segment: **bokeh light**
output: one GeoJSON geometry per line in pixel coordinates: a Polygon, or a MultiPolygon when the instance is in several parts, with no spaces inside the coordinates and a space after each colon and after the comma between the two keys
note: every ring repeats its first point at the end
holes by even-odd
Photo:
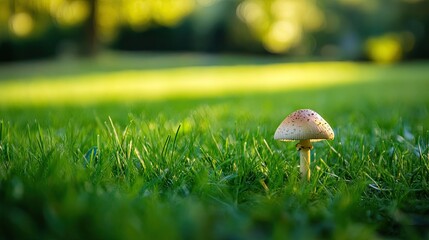
{"type": "Polygon", "coordinates": [[[272,24],[269,29],[267,33],[264,35],[262,40],[265,48],[269,51],[275,53],[280,53],[285,52],[291,47],[295,45],[301,38],[301,29],[296,22],[288,21],[281,20],[283,21],[278,21],[272,24]]]}
{"type": "Polygon", "coordinates": [[[77,0],[79,1],[68,1],[56,2],[57,4],[53,4],[51,8],[52,15],[53,15],[60,25],[65,26],[73,26],[81,23],[88,18],[89,12],[89,6],[87,1],[77,0]]]}
{"type": "Polygon", "coordinates": [[[19,37],[23,37],[27,36],[33,31],[34,27],[34,21],[32,17],[29,13],[24,12],[20,12],[13,15],[10,19],[10,28],[13,33],[17,36],[19,37]]]}
{"type": "Polygon", "coordinates": [[[129,1],[124,3],[124,18],[132,29],[136,31],[140,31],[146,28],[149,24],[151,20],[151,16],[150,3],[147,1],[141,0],[139,1],[129,1]]]}
{"type": "Polygon", "coordinates": [[[368,39],[365,45],[368,56],[371,60],[380,63],[391,63],[399,61],[404,57],[404,54],[412,50],[414,45],[414,35],[409,32],[402,32],[400,33],[387,33],[380,36],[374,37],[368,39]]]}
{"type": "Polygon", "coordinates": [[[155,21],[161,25],[168,26],[172,26],[176,24],[180,21],[186,16],[191,13],[195,6],[194,0],[151,0],[152,5],[152,9],[154,14],[153,17],[155,21]]]}
{"type": "Polygon", "coordinates": [[[324,24],[325,19],[322,12],[313,1],[279,0],[268,1],[256,0],[244,0],[237,8],[237,15],[241,20],[245,22],[257,39],[261,40],[265,49],[272,53],[284,53],[288,51],[299,44],[305,33],[319,30],[324,24]]]}

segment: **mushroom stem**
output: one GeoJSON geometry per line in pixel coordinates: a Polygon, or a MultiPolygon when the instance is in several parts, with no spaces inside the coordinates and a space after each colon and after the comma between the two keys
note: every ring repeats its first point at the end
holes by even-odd
{"type": "Polygon", "coordinates": [[[310,174],[311,176],[310,167],[310,151],[312,148],[312,146],[310,140],[301,140],[296,146],[298,150],[300,153],[300,171],[302,179],[306,179],[308,182],[310,179],[310,174]]]}

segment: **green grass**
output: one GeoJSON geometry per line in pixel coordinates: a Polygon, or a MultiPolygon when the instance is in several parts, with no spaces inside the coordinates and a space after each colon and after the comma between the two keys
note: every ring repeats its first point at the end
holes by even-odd
{"type": "MultiPolygon", "coordinates": [[[[358,79],[342,84],[319,85],[312,88],[252,89],[235,93],[231,90],[207,97],[171,94],[165,98],[129,99],[124,102],[109,98],[75,104],[71,101],[37,104],[18,101],[0,103],[0,239],[56,239],[60,238],[111,239],[219,239],[259,239],[263,238],[292,239],[376,239],[380,238],[427,239],[429,235],[429,96],[429,63],[410,63],[391,66],[375,66],[367,64],[354,64],[350,79],[358,79]],[[315,143],[312,152],[312,177],[309,183],[300,181],[298,156],[293,143],[273,141],[274,130],[286,115],[299,108],[310,108],[321,114],[332,126],[336,134],[334,141],[315,143]]],[[[31,67],[15,65],[0,69],[1,85],[10,87],[27,80],[38,83],[41,77],[33,77],[31,67]]],[[[92,74],[91,68],[100,68],[99,76],[130,70],[130,63],[136,74],[146,74],[147,70],[138,68],[139,58],[123,59],[118,61],[128,63],[106,72],[96,63],[72,76],[79,82],[92,74]]],[[[60,63],[40,63],[41,72],[56,68],[57,75],[45,76],[57,82],[69,81],[67,67],[60,63]]],[[[245,80],[239,77],[246,66],[230,66],[228,70],[236,73],[229,76],[245,84],[245,80]]],[[[261,64],[258,71],[272,70],[273,64],[261,64]]],[[[317,65],[305,71],[321,71],[317,65]]],[[[157,74],[164,74],[167,69],[159,69],[157,74]]],[[[224,67],[211,67],[222,72],[224,67]]],[[[299,69],[304,65],[296,63],[295,68],[299,69]]]]}

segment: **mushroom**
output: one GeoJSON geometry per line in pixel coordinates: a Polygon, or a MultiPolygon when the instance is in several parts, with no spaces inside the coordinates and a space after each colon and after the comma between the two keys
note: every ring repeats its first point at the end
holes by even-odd
{"type": "Polygon", "coordinates": [[[278,127],[274,135],[274,139],[282,141],[287,141],[300,140],[295,146],[300,153],[300,170],[302,179],[310,180],[310,150],[313,148],[311,142],[321,141],[326,139],[330,140],[334,139],[334,133],[331,127],[319,114],[312,110],[308,109],[300,109],[287,116],[278,127]]]}

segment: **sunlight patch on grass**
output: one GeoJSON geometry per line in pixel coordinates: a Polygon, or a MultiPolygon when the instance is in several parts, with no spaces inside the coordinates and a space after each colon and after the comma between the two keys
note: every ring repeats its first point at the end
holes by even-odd
{"type": "Polygon", "coordinates": [[[323,63],[305,63],[244,66],[204,67],[193,67],[157,70],[131,70],[93,75],[69,76],[58,76],[55,81],[40,78],[30,81],[21,80],[0,82],[0,105],[33,105],[82,104],[115,101],[153,100],[180,97],[195,98],[254,92],[264,92],[323,87],[334,85],[374,79],[376,74],[370,65],[342,62],[325,62],[323,63]]]}

